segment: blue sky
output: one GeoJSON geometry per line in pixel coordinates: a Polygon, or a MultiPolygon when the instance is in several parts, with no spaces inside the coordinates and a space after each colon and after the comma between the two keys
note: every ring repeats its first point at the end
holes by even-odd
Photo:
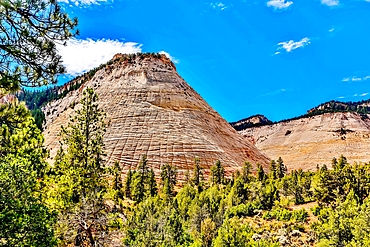
{"type": "Polygon", "coordinates": [[[236,121],[255,114],[263,114],[273,121],[285,119],[304,114],[307,110],[319,104],[331,100],[354,101],[370,98],[370,0],[307,0],[303,1],[289,0],[192,1],[166,0],[161,1],[145,0],[64,0],[59,2],[70,16],[79,18],[80,35],[69,42],[67,47],[59,47],[69,74],[77,75],[108,61],[115,53],[150,52],[167,52],[176,64],[179,73],[206,101],[228,121],[236,121]]]}

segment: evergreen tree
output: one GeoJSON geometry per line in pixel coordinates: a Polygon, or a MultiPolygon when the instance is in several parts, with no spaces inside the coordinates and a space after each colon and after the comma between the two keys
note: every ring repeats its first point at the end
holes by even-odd
{"type": "Polygon", "coordinates": [[[177,168],[169,164],[166,164],[161,166],[161,172],[160,177],[161,175],[162,192],[166,195],[172,197],[174,194],[174,186],[176,185],[177,181],[177,168]]]}
{"type": "Polygon", "coordinates": [[[148,183],[149,173],[150,171],[148,165],[148,161],[146,155],[142,155],[142,156],[137,167],[135,172],[132,177],[132,192],[131,190],[132,197],[135,201],[139,203],[139,202],[143,201],[146,195],[149,188],[148,187],[148,183]]]}
{"type": "Polygon", "coordinates": [[[44,202],[45,197],[44,194],[46,173],[49,168],[45,160],[48,156],[48,152],[43,145],[44,140],[40,130],[36,126],[32,117],[24,105],[14,101],[13,103],[0,106],[0,217],[0,246],[10,246],[14,247],[33,246],[47,247],[56,245],[53,228],[56,218],[55,213],[48,208],[44,202]]]}
{"type": "Polygon", "coordinates": [[[60,212],[59,217],[61,240],[66,244],[74,243],[75,246],[95,246],[102,243],[107,235],[107,213],[108,209],[104,201],[108,186],[107,179],[109,175],[108,170],[103,161],[104,153],[104,149],[103,136],[105,132],[105,114],[98,106],[98,97],[91,88],[87,88],[84,92],[81,101],[82,108],[76,112],[76,115],[70,119],[67,127],[62,127],[61,134],[61,147],[55,159],[55,165],[54,172],[56,175],[54,179],[54,185],[50,186],[55,189],[54,193],[55,197],[54,200],[55,206],[60,212]]]}
{"type": "Polygon", "coordinates": [[[271,160],[270,165],[270,172],[269,176],[270,175],[269,177],[272,179],[276,179],[277,177],[277,165],[275,160],[271,160]]]}
{"type": "Polygon", "coordinates": [[[249,162],[245,161],[243,166],[242,168],[241,177],[244,183],[249,183],[251,181],[252,175],[252,164],[249,162]]]}
{"type": "Polygon", "coordinates": [[[280,157],[279,157],[276,163],[276,174],[277,178],[283,178],[287,172],[287,168],[283,162],[282,158],[280,157]]]}
{"type": "Polygon", "coordinates": [[[145,185],[143,180],[142,182],[142,176],[138,173],[140,172],[135,171],[132,176],[131,195],[132,199],[138,203],[142,202],[144,200],[145,196],[145,185]]]}
{"type": "Polygon", "coordinates": [[[0,17],[0,26],[1,30],[0,39],[0,94],[6,91],[15,91],[19,89],[20,85],[31,86],[38,86],[56,82],[55,74],[64,73],[64,68],[61,64],[61,56],[57,54],[56,43],[62,44],[71,37],[75,35],[72,31],[77,24],[77,19],[71,20],[66,13],[63,12],[55,0],[35,0],[33,1],[0,1],[1,14],[0,17]]]}
{"type": "Polygon", "coordinates": [[[262,182],[264,181],[266,176],[262,166],[258,163],[257,164],[257,177],[258,181],[262,182]]]}
{"type": "Polygon", "coordinates": [[[224,181],[224,169],[220,161],[218,159],[215,164],[211,168],[211,175],[212,183],[215,184],[222,184],[224,181]]]}
{"type": "Polygon", "coordinates": [[[191,181],[194,186],[198,189],[198,192],[201,192],[202,190],[203,177],[203,173],[202,169],[200,165],[200,160],[199,158],[195,158],[195,161],[193,171],[193,175],[191,181]]]}
{"type": "Polygon", "coordinates": [[[148,188],[147,192],[148,196],[152,197],[156,195],[157,195],[158,189],[157,190],[157,185],[155,177],[154,170],[152,169],[150,169],[148,175],[148,180],[147,182],[148,188]]]}
{"type": "Polygon", "coordinates": [[[130,167],[126,175],[124,186],[124,194],[126,198],[132,199],[131,188],[132,184],[133,170],[132,172],[130,167]]]}
{"type": "Polygon", "coordinates": [[[120,166],[118,161],[116,161],[114,162],[113,171],[113,177],[114,175],[113,182],[113,190],[117,191],[116,192],[116,196],[119,198],[122,198],[124,193],[123,192],[123,185],[121,177],[122,173],[122,170],[120,166]]]}

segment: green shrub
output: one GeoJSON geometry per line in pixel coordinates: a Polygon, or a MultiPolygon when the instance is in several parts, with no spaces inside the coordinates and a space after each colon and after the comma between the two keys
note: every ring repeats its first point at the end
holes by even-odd
{"type": "Polygon", "coordinates": [[[227,210],[225,214],[226,218],[231,218],[236,216],[240,218],[240,217],[251,216],[255,215],[255,208],[251,203],[247,202],[246,204],[242,204],[232,207],[231,208],[227,210]]]}

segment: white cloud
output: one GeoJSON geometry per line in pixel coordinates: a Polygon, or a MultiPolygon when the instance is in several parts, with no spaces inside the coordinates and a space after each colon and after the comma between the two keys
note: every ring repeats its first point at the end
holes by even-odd
{"type": "Polygon", "coordinates": [[[355,82],[357,81],[361,81],[362,79],[363,78],[356,77],[352,77],[352,79],[351,80],[355,82]]]}
{"type": "Polygon", "coordinates": [[[286,91],[291,91],[291,89],[287,89],[284,88],[271,92],[261,95],[264,96],[275,95],[281,93],[288,92],[286,91]]]}
{"type": "Polygon", "coordinates": [[[99,5],[99,3],[106,2],[108,1],[106,0],[58,0],[58,2],[66,3],[67,4],[71,4],[71,5],[73,4],[77,6],[90,5],[99,5]]]}
{"type": "Polygon", "coordinates": [[[179,60],[172,56],[167,52],[163,51],[160,51],[159,54],[163,54],[167,56],[165,57],[168,57],[172,62],[177,64],[178,62],[179,64],[179,60]]]}
{"type": "Polygon", "coordinates": [[[344,96],[340,96],[337,98],[341,99],[346,98],[344,96]]]}
{"type": "MultiPolygon", "coordinates": [[[[332,32],[336,29],[332,28],[328,31],[331,32],[332,32]]],[[[370,1],[370,0],[369,0],[369,1],[370,1]]]]}
{"type": "Polygon", "coordinates": [[[267,3],[267,5],[268,7],[272,7],[276,9],[285,9],[292,5],[293,3],[292,1],[278,0],[269,0],[267,3]]]}
{"type": "Polygon", "coordinates": [[[284,42],[281,42],[277,44],[281,47],[276,48],[278,49],[276,50],[280,50],[283,49],[287,51],[285,52],[290,52],[294,50],[305,46],[311,43],[309,38],[307,37],[306,37],[301,40],[296,42],[292,40],[284,42]]]}
{"type": "Polygon", "coordinates": [[[359,96],[363,97],[368,95],[370,93],[363,93],[359,96]]]}
{"type": "Polygon", "coordinates": [[[103,39],[95,41],[91,39],[82,40],[73,38],[68,41],[66,46],[58,45],[57,48],[63,60],[63,64],[66,68],[68,74],[75,76],[81,74],[90,70],[112,59],[115,54],[120,53],[134,53],[141,52],[141,45],[137,43],[131,42],[121,42],[117,40],[103,39]]]}
{"type": "Polygon", "coordinates": [[[356,76],[346,77],[341,80],[344,82],[350,82],[348,81],[356,82],[365,81],[369,79],[370,79],[370,75],[366,75],[368,76],[360,77],[356,76]]]}
{"type": "Polygon", "coordinates": [[[229,7],[227,6],[223,3],[221,2],[217,2],[219,3],[212,3],[210,4],[213,9],[225,10],[225,9],[229,7]]]}
{"type": "Polygon", "coordinates": [[[339,1],[337,0],[321,0],[321,3],[328,6],[335,6],[339,5],[339,1]]]}

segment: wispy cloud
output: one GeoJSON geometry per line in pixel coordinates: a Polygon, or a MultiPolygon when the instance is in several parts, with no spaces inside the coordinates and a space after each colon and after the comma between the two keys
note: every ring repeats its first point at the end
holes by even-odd
{"type": "Polygon", "coordinates": [[[222,2],[218,2],[216,3],[212,3],[210,4],[213,9],[224,10],[229,7],[227,6],[223,3],[222,2]]]}
{"type": "Polygon", "coordinates": [[[73,5],[73,4],[77,6],[82,6],[95,5],[99,5],[101,3],[109,1],[107,0],[58,0],[58,2],[60,2],[68,4],[73,5]]]}
{"type": "Polygon", "coordinates": [[[283,42],[278,43],[278,47],[279,46],[277,49],[278,51],[275,53],[276,55],[280,53],[279,50],[284,50],[287,52],[290,52],[296,49],[306,46],[311,43],[309,38],[307,37],[306,37],[299,41],[295,41],[291,40],[283,42]]]}
{"type": "Polygon", "coordinates": [[[167,52],[163,51],[160,51],[159,54],[163,54],[167,56],[172,62],[177,64],[178,62],[179,64],[179,60],[172,56],[167,52]]]}
{"type": "Polygon", "coordinates": [[[364,97],[370,94],[367,92],[365,93],[356,93],[352,95],[342,96],[337,97],[338,99],[342,99],[354,97],[364,97]]]}
{"type": "Polygon", "coordinates": [[[117,53],[127,53],[125,54],[133,53],[142,52],[141,46],[143,45],[137,43],[131,42],[122,42],[117,40],[103,39],[99,40],[85,39],[87,40],[77,39],[73,38],[67,42],[67,46],[58,45],[57,48],[63,60],[63,65],[67,68],[67,73],[73,76],[79,75],[92,69],[99,66],[99,65],[108,61],[117,53]]]}
{"type": "Polygon", "coordinates": [[[344,82],[356,82],[365,81],[370,79],[370,75],[369,75],[362,77],[356,76],[346,77],[341,80],[344,82]]]}
{"type": "Polygon", "coordinates": [[[339,5],[339,0],[321,0],[321,3],[328,6],[335,6],[339,5]]]}
{"type": "MultiPolygon", "coordinates": [[[[334,28],[332,28],[328,31],[331,32],[332,32],[336,29],[334,28]]],[[[370,0],[369,0],[369,1],[370,1],[370,0]]]]}
{"type": "Polygon", "coordinates": [[[294,3],[292,1],[278,0],[270,0],[267,2],[267,6],[269,7],[273,7],[274,9],[278,9],[283,10],[281,9],[286,9],[294,3]]]}
{"type": "Polygon", "coordinates": [[[283,93],[291,90],[286,89],[282,88],[284,89],[281,89],[271,92],[261,95],[263,96],[276,95],[276,94],[283,93]]]}

